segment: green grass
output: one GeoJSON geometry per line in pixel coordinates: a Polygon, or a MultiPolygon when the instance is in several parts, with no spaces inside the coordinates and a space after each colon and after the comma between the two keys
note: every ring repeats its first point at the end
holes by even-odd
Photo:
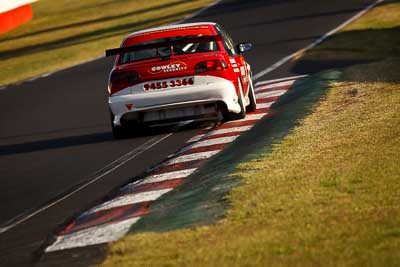
{"type": "MultiPolygon", "coordinates": [[[[400,74],[399,31],[400,15],[400,5],[398,1],[392,1],[376,8],[316,48],[304,54],[297,64],[301,65],[305,61],[350,61],[346,68],[337,70],[329,69],[310,77],[294,90],[303,94],[289,103],[277,108],[278,114],[274,122],[261,122],[248,136],[253,144],[235,148],[237,157],[246,151],[246,155],[237,165],[230,146],[229,160],[217,159],[219,166],[206,170],[200,170],[206,180],[202,187],[221,172],[223,176],[241,178],[241,185],[232,190],[226,198],[231,205],[224,218],[210,225],[160,232],[148,232],[132,234],[109,246],[109,255],[104,266],[337,266],[400,266],[400,74]],[[361,64],[357,59],[368,60],[361,64]]],[[[167,196],[161,201],[169,201],[167,196]]]]}
{"type": "Polygon", "coordinates": [[[63,68],[103,55],[105,49],[118,47],[123,38],[129,33],[142,29],[175,22],[211,3],[213,0],[197,0],[193,1],[177,0],[161,0],[157,1],[135,0],[120,1],[110,0],[87,0],[83,1],[73,0],[42,0],[33,4],[34,20],[8,33],[0,35],[0,85],[4,85],[39,75],[48,72],[63,68]]]}
{"type": "Polygon", "coordinates": [[[331,60],[336,61],[351,61],[353,62],[358,60],[369,61],[378,60],[400,55],[400,40],[399,36],[400,32],[400,9],[398,0],[391,1],[385,1],[383,5],[370,11],[367,15],[347,26],[341,32],[330,37],[328,41],[324,42],[304,55],[300,60],[314,60],[327,61],[331,60]]]}

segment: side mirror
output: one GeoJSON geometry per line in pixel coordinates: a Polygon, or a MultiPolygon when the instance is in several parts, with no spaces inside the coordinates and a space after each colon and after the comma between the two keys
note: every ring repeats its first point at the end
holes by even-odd
{"type": "Polygon", "coordinates": [[[237,47],[237,48],[240,52],[241,53],[242,53],[252,50],[253,45],[250,43],[240,43],[237,47]]]}

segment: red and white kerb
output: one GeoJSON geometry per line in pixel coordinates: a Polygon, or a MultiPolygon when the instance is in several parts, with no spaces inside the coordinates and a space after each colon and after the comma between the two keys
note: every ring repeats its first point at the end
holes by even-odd
{"type": "Polygon", "coordinates": [[[56,236],[56,241],[44,251],[49,252],[110,242],[118,239],[127,234],[132,225],[147,214],[152,202],[181,184],[187,177],[193,173],[210,158],[220,152],[227,145],[232,142],[244,132],[249,130],[261,119],[270,113],[269,107],[282,95],[291,88],[293,84],[299,77],[292,77],[278,80],[258,82],[255,86],[255,91],[257,99],[257,110],[247,115],[244,119],[225,123],[214,129],[204,129],[191,139],[187,143],[179,152],[170,156],[168,160],[155,168],[143,179],[127,185],[120,189],[119,193],[112,199],[96,206],[82,214],[56,236]]]}

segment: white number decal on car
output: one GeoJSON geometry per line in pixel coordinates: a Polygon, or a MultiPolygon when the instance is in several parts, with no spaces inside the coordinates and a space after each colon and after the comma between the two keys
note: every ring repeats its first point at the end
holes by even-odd
{"type": "Polygon", "coordinates": [[[169,88],[179,87],[193,85],[194,83],[194,78],[192,77],[188,78],[176,79],[165,81],[161,81],[149,83],[144,84],[143,87],[144,91],[155,90],[161,90],[169,88]]]}

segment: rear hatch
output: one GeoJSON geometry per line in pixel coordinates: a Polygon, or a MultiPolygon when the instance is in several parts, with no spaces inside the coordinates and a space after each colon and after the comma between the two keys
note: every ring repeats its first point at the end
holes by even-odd
{"type": "Polygon", "coordinates": [[[210,52],[208,53],[194,54],[189,56],[185,55],[173,56],[166,60],[155,60],[139,62],[133,64],[123,65],[118,67],[119,70],[136,71],[139,75],[141,83],[146,82],[176,78],[182,77],[193,76],[196,74],[196,65],[199,70],[199,63],[206,61],[217,60],[223,59],[223,57],[220,53],[214,52],[210,52]]]}
{"type": "Polygon", "coordinates": [[[179,36],[153,40],[149,42],[121,48],[109,50],[105,53],[109,55],[118,54],[117,63],[110,78],[112,81],[115,76],[117,80],[121,77],[126,80],[125,74],[129,74],[129,77],[132,82],[125,82],[124,86],[130,86],[143,83],[145,91],[153,89],[160,89],[174,87],[175,81],[180,86],[192,83],[195,75],[199,74],[206,75],[214,71],[226,70],[228,66],[221,51],[220,44],[221,37],[217,35],[207,36],[199,36],[179,36]],[[183,78],[181,79],[173,80],[177,78],[183,78]]]}

